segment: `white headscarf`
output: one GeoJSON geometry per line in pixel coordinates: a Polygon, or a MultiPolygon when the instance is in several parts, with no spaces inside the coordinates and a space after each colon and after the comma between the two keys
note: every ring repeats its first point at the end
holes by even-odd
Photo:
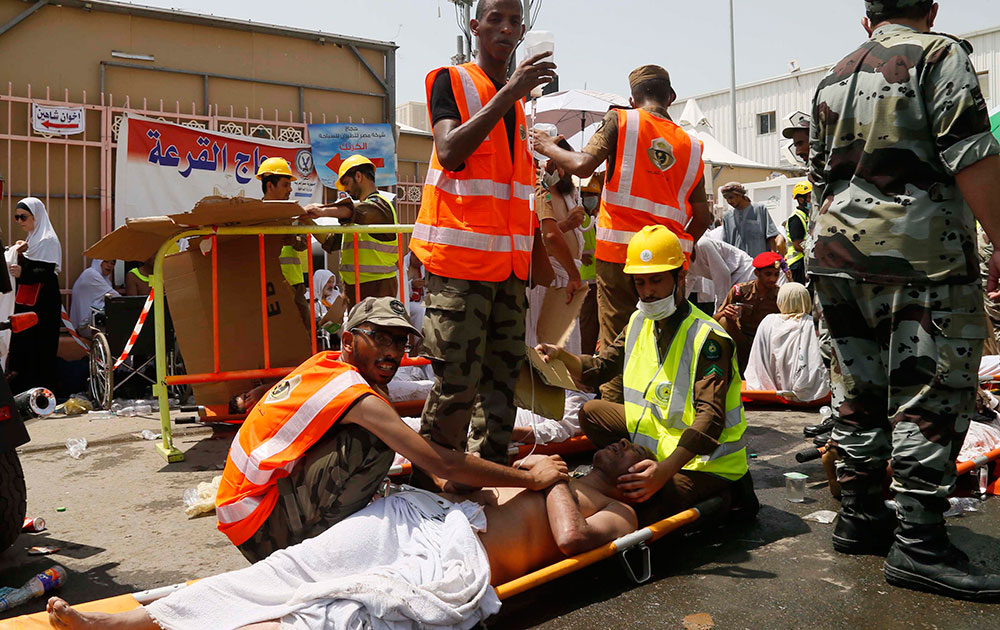
{"type": "Polygon", "coordinates": [[[779,289],[777,297],[777,304],[783,318],[799,318],[803,315],[811,315],[812,311],[812,301],[807,288],[802,284],[795,282],[788,282],[779,289]]]}
{"type": "Polygon", "coordinates": [[[18,205],[24,204],[34,217],[34,227],[27,237],[28,248],[24,253],[25,257],[37,262],[54,263],[56,274],[61,270],[62,254],[62,248],[56,232],[52,226],[46,208],[40,199],[29,197],[21,200],[18,205]]]}
{"type": "Polygon", "coordinates": [[[322,318],[328,309],[334,302],[339,295],[339,291],[334,287],[332,292],[325,292],[326,286],[330,279],[334,277],[333,273],[326,269],[318,269],[314,271],[313,280],[313,287],[320,299],[314,300],[314,309],[317,319],[322,318]]]}
{"type": "Polygon", "coordinates": [[[75,328],[90,321],[92,314],[91,307],[103,308],[105,295],[109,293],[116,297],[120,295],[112,286],[110,273],[107,277],[102,274],[101,265],[103,261],[99,260],[93,260],[90,266],[82,272],[74,284],[72,292],[70,319],[75,328]]]}

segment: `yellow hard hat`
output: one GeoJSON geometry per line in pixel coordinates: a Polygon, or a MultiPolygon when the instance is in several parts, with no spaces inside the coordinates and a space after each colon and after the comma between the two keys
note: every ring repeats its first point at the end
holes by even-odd
{"type": "Polygon", "coordinates": [[[793,191],[793,197],[797,197],[801,195],[810,194],[812,191],[812,185],[808,182],[799,182],[794,186],[793,191]]]}
{"type": "Polygon", "coordinates": [[[337,186],[337,190],[344,191],[345,187],[341,180],[350,170],[361,165],[371,165],[374,171],[375,167],[374,164],[371,160],[364,156],[359,154],[355,154],[343,161],[338,172],[337,186]]]}
{"type": "Polygon", "coordinates": [[[278,157],[271,157],[264,160],[260,165],[256,176],[258,180],[262,179],[264,175],[276,175],[289,177],[294,182],[297,178],[293,175],[288,163],[285,159],[278,157]]]}
{"type": "Polygon", "coordinates": [[[632,237],[628,245],[624,273],[629,274],[647,274],[668,271],[683,267],[686,260],[678,237],[668,228],[662,225],[650,225],[644,227],[632,237]]]}
{"type": "Polygon", "coordinates": [[[580,193],[586,193],[601,194],[602,190],[601,182],[598,176],[596,174],[580,181],[580,193]]]}

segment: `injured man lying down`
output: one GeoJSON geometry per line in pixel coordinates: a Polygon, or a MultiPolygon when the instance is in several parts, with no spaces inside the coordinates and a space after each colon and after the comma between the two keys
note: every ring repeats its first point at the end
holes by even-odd
{"type": "MultiPolygon", "coordinates": [[[[595,452],[592,471],[583,478],[560,482],[541,492],[508,488],[486,489],[467,495],[439,495],[411,488],[378,500],[315,537],[275,553],[249,567],[204,579],[137,610],[112,615],[76,612],[63,599],[50,598],[47,611],[53,628],[184,630],[366,628],[381,629],[426,628],[470,628],[499,610],[500,602],[491,586],[499,585],[563,558],[600,546],[636,529],[637,516],[616,488],[616,479],[635,463],[653,456],[645,448],[623,440],[595,452]]],[[[534,454],[519,464],[528,468],[545,458],[534,454]]]]}

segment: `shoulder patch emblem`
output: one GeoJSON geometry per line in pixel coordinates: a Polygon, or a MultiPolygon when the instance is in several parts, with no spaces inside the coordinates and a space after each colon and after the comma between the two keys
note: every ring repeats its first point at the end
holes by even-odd
{"type": "Polygon", "coordinates": [[[296,375],[280,382],[271,389],[265,400],[265,404],[277,403],[287,400],[292,392],[301,382],[301,375],[296,375]]]}
{"type": "Polygon", "coordinates": [[[721,356],[721,347],[719,343],[712,339],[706,341],[705,350],[705,358],[711,360],[718,360],[721,356]]]}
{"type": "Polygon", "coordinates": [[[520,140],[525,141],[526,139],[526,129],[524,125],[522,124],[523,125],[519,125],[519,134],[520,140]]]}
{"type": "Polygon", "coordinates": [[[676,161],[673,152],[673,148],[667,141],[662,138],[655,138],[647,151],[647,155],[652,164],[660,171],[665,171],[672,167],[676,161]]]}

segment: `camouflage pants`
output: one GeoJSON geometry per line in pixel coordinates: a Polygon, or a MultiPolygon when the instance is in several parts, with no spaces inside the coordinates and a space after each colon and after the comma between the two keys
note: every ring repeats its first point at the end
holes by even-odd
{"type": "Polygon", "coordinates": [[[421,434],[437,443],[458,450],[477,452],[485,459],[504,464],[508,462],[507,450],[515,416],[514,390],[525,353],[525,317],[526,301],[525,282],[512,275],[503,282],[467,281],[428,274],[424,302],[426,310],[423,328],[424,337],[422,355],[430,359],[435,378],[422,414],[421,434]]]}
{"type": "Polygon", "coordinates": [[[358,425],[345,423],[336,425],[308,451],[289,476],[278,481],[279,499],[269,517],[251,539],[237,547],[251,563],[264,559],[276,550],[285,548],[321,534],[335,524],[366,506],[370,501],[388,472],[395,455],[393,451],[373,434],[358,425]]]}
{"type": "Polygon", "coordinates": [[[974,410],[979,365],[985,334],[982,293],[979,284],[957,285],[898,286],[869,284],[841,278],[813,276],[813,281],[832,340],[836,359],[831,374],[836,422],[832,436],[842,458],[838,463],[838,479],[843,483],[871,477],[872,484],[879,483],[889,460],[893,471],[892,489],[896,492],[900,519],[913,523],[939,523],[956,480],[955,462],[974,410]]]}
{"type": "MultiPolygon", "coordinates": [[[[597,299],[600,348],[610,347],[628,324],[630,317],[635,311],[639,298],[631,277],[624,273],[624,264],[607,262],[599,259],[595,261],[597,284],[597,299]]],[[[601,399],[611,402],[624,403],[623,394],[622,376],[618,375],[600,387],[601,399]]]]}

